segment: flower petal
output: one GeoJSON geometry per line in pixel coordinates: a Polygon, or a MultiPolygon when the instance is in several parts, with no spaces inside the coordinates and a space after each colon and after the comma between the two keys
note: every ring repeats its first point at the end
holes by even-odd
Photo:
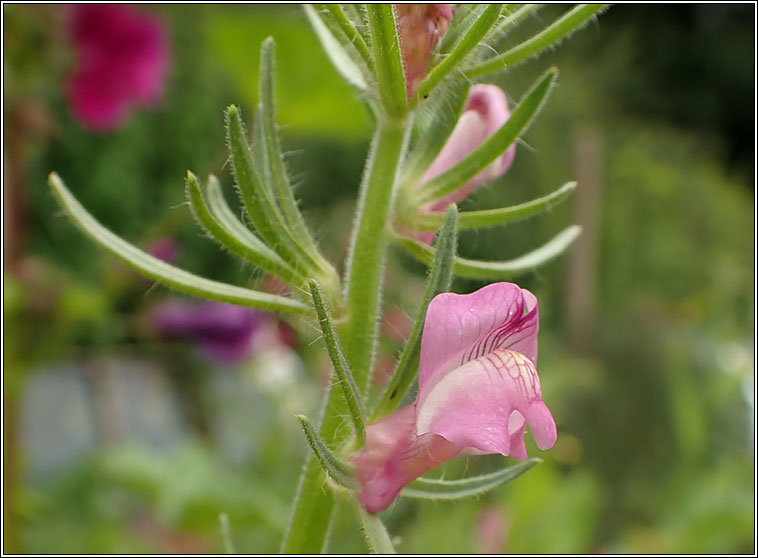
{"type": "Polygon", "coordinates": [[[514,412],[519,412],[529,425],[537,445],[542,449],[549,449],[556,441],[556,428],[550,412],[541,400],[540,384],[536,369],[532,361],[523,354],[507,350],[495,350],[455,369],[443,378],[417,402],[417,432],[419,436],[436,434],[455,444],[469,447],[484,453],[500,453],[521,459],[526,457],[523,441],[524,425],[519,417],[512,418],[514,412]]]}
{"type": "Polygon", "coordinates": [[[449,293],[439,295],[433,299],[428,307],[421,344],[419,376],[419,400],[423,399],[429,389],[449,372],[470,361],[499,349],[507,349],[521,353],[536,365],[537,359],[537,336],[539,325],[537,299],[532,293],[512,283],[494,283],[468,295],[460,295],[449,293]]]}
{"type": "Polygon", "coordinates": [[[415,428],[416,414],[414,405],[409,405],[398,410],[366,428],[366,442],[362,449],[350,459],[356,467],[356,476],[362,486],[358,494],[359,500],[368,511],[374,513],[384,510],[397,496],[404,486],[419,476],[459,454],[463,448],[435,435],[416,436],[415,428]]]}

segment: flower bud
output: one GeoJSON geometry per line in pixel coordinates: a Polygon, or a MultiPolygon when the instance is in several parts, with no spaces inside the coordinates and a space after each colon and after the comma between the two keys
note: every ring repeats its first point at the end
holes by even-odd
{"type": "MultiPolygon", "coordinates": [[[[443,148],[420,180],[422,184],[440,175],[457,164],[491,137],[510,117],[506,94],[497,86],[485,84],[478,84],[471,87],[467,101],[459,120],[443,148]]],[[[480,185],[505,173],[512,163],[515,155],[515,144],[510,147],[490,165],[456,191],[436,201],[429,207],[429,211],[444,211],[450,203],[459,203],[480,185]]]]}
{"type": "Polygon", "coordinates": [[[397,19],[397,25],[405,72],[407,92],[409,99],[426,75],[432,53],[446,31],[453,12],[449,4],[395,4],[394,8],[397,19]]]}

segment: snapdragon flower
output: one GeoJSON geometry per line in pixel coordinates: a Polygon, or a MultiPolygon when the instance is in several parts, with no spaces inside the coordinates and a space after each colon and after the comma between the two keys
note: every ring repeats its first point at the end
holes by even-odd
{"type": "Polygon", "coordinates": [[[419,391],[415,403],[401,408],[366,428],[366,444],[351,458],[360,486],[358,497],[368,512],[378,512],[388,507],[405,485],[424,473],[461,454],[500,454],[522,460],[527,457],[524,436],[527,423],[538,447],[543,450],[552,447],[556,440],[556,426],[551,414],[541,399],[541,390],[536,368],[539,320],[536,296],[512,283],[494,283],[468,295],[442,294],[434,298],[428,308],[421,344],[419,371],[419,391]]]}

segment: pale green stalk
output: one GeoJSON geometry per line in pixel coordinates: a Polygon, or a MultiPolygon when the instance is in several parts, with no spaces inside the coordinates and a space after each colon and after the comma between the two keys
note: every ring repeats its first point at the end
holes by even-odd
{"type": "MultiPolygon", "coordinates": [[[[349,256],[346,281],[346,313],[342,336],[344,353],[358,386],[365,385],[370,377],[378,332],[383,267],[388,241],[388,229],[398,172],[407,144],[410,126],[406,118],[398,122],[380,118],[363,178],[349,256]]],[[[324,550],[328,541],[328,532],[334,507],[334,495],[325,483],[325,474],[318,460],[310,451],[298,486],[289,527],[281,549],[285,553],[318,553],[324,550]]],[[[342,447],[351,429],[343,427],[343,417],[349,414],[345,399],[339,391],[330,389],[319,431],[321,438],[332,447],[342,447]]]]}
{"type": "Polygon", "coordinates": [[[388,228],[398,176],[398,168],[406,149],[410,126],[404,120],[399,123],[380,119],[363,179],[348,259],[346,282],[346,322],[344,328],[343,340],[345,353],[359,387],[367,385],[376,347],[382,285],[382,277],[387,241],[388,228]]]}

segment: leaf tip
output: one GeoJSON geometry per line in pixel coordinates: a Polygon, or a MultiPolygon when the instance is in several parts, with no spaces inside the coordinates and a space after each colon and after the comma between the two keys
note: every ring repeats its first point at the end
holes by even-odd
{"type": "Polygon", "coordinates": [[[240,117],[239,111],[238,107],[234,104],[230,104],[227,108],[226,110],[226,114],[230,119],[233,118],[235,119],[240,117]]]}

